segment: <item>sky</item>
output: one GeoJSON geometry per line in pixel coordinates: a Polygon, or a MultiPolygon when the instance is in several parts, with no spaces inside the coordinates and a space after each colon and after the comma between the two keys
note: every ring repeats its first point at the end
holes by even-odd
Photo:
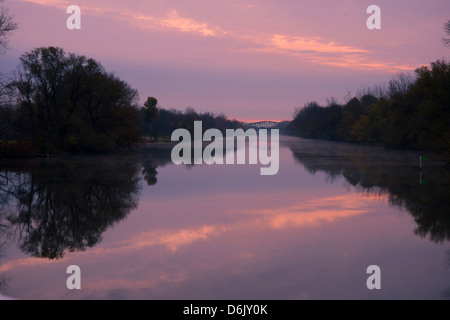
{"type": "Polygon", "coordinates": [[[369,1],[355,0],[213,0],[7,0],[3,3],[18,24],[18,29],[9,36],[9,49],[0,58],[0,72],[8,73],[18,65],[20,56],[38,47],[55,46],[99,61],[105,68],[138,90],[141,104],[150,96],[157,97],[160,108],[184,110],[189,106],[200,112],[224,113],[227,117],[245,121],[272,120],[290,120],[295,109],[313,100],[325,106],[327,99],[333,97],[339,102],[343,102],[348,93],[353,96],[364,88],[386,83],[398,73],[413,73],[416,68],[450,56],[450,48],[444,46],[441,40],[445,35],[443,23],[450,18],[450,0],[373,0],[369,1]],[[66,11],[71,4],[81,8],[81,29],[69,30],[65,24],[70,15],[66,11]],[[368,30],[366,22],[371,15],[366,9],[375,3],[381,10],[381,29],[368,30]]]}

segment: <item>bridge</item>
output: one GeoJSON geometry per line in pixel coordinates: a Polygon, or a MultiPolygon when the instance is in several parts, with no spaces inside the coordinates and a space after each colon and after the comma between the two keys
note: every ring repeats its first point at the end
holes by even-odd
{"type": "Polygon", "coordinates": [[[260,128],[272,129],[277,128],[280,124],[279,122],[269,121],[259,121],[261,122],[245,123],[245,127],[247,128],[251,128],[262,129],[260,128]]]}

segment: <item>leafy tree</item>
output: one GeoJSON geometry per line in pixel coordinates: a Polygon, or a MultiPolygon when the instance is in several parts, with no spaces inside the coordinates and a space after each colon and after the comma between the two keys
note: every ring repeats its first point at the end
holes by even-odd
{"type": "Polygon", "coordinates": [[[379,99],[376,103],[370,105],[364,109],[364,113],[359,118],[350,129],[350,132],[357,142],[362,142],[364,143],[377,145],[382,143],[386,129],[387,123],[387,109],[388,111],[387,101],[383,99],[379,99]]]}
{"type": "Polygon", "coordinates": [[[72,53],[66,54],[62,48],[49,47],[35,49],[20,58],[21,63],[18,67],[13,80],[9,85],[14,90],[16,99],[19,103],[18,116],[20,120],[20,138],[29,141],[35,145],[41,153],[51,153],[61,151],[108,151],[132,147],[139,140],[138,120],[136,103],[138,96],[137,91],[133,89],[126,83],[110,73],[106,72],[99,62],[72,53]]]}
{"type": "Polygon", "coordinates": [[[356,139],[351,132],[352,127],[361,116],[363,114],[364,110],[360,100],[356,97],[354,97],[345,104],[343,108],[341,121],[338,125],[337,130],[337,137],[342,140],[347,141],[356,141],[356,139]]]}
{"type": "Polygon", "coordinates": [[[376,103],[378,100],[378,98],[372,94],[364,94],[360,99],[362,107],[364,108],[376,103]]]}
{"type": "Polygon", "coordinates": [[[149,123],[150,123],[156,118],[158,109],[157,108],[157,104],[158,102],[156,98],[152,97],[148,97],[145,103],[144,102],[145,112],[145,120],[149,123]]]}
{"type": "Polygon", "coordinates": [[[158,102],[156,98],[152,97],[148,97],[145,103],[144,102],[144,107],[141,111],[142,116],[141,125],[141,130],[143,134],[151,135],[153,136],[157,135],[153,132],[153,127],[152,125],[154,121],[158,118],[158,111],[157,104],[158,102]]]}
{"type": "Polygon", "coordinates": [[[307,138],[312,138],[316,137],[318,124],[321,119],[322,114],[322,107],[316,102],[307,102],[303,108],[297,110],[296,114],[294,116],[293,123],[297,128],[300,136],[307,138]]]}
{"type": "Polygon", "coordinates": [[[408,95],[406,95],[408,104],[414,107],[413,111],[417,114],[413,119],[410,129],[415,134],[414,147],[436,150],[442,150],[448,143],[448,129],[450,126],[450,63],[439,60],[431,64],[431,69],[428,67],[421,67],[416,70],[417,80],[408,95]]]}
{"type": "Polygon", "coordinates": [[[327,107],[323,107],[314,102],[307,103],[304,108],[298,110],[293,121],[294,124],[297,128],[300,136],[308,138],[314,138],[330,140],[336,140],[337,138],[338,126],[341,120],[343,108],[334,100],[329,100],[329,104],[327,107]]]}

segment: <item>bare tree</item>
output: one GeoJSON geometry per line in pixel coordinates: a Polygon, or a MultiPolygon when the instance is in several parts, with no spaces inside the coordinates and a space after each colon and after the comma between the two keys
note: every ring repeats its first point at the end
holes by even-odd
{"type": "MultiPolygon", "coordinates": [[[[450,37],[450,20],[449,20],[445,23],[444,24],[444,29],[447,35],[450,37]]],[[[443,38],[442,40],[444,44],[450,46],[450,38],[443,38]]]]}
{"type": "Polygon", "coordinates": [[[389,81],[388,90],[388,94],[390,98],[400,95],[405,95],[411,88],[415,82],[415,78],[412,74],[399,73],[389,81]]]}
{"type": "MultiPolygon", "coordinates": [[[[0,53],[4,53],[8,46],[8,41],[7,36],[10,32],[14,31],[17,27],[17,24],[13,22],[12,18],[9,13],[8,9],[4,7],[0,7],[0,53]]],[[[0,0],[0,3],[4,2],[4,0],[0,0]]]]}
{"type": "Polygon", "coordinates": [[[339,104],[337,100],[334,96],[330,96],[332,97],[328,97],[326,98],[327,106],[332,106],[337,105],[339,104]]]}

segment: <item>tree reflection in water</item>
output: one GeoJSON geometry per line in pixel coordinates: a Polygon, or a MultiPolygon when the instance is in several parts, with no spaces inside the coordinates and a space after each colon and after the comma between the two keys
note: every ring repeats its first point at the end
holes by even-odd
{"type": "Polygon", "coordinates": [[[156,183],[157,168],[159,164],[163,165],[167,162],[160,159],[154,161],[148,155],[144,157],[136,155],[132,156],[84,157],[67,159],[33,160],[27,162],[4,165],[0,171],[0,208],[2,213],[0,217],[0,233],[7,238],[13,237],[18,240],[22,251],[35,257],[54,259],[63,257],[65,252],[82,251],[99,243],[105,231],[125,218],[138,205],[142,178],[149,186],[156,183]]]}
{"type": "Polygon", "coordinates": [[[348,184],[359,192],[369,194],[386,194],[390,205],[408,212],[414,219],[417,224],[414,233],[423,238],[427,237],[435,243],[441,243],[450,240],[450,171],[431,155],[423,168],[423,175],[426,179],[426,183],[420,184],[419,153],[361,146],[353,144],[305,140],[301,143],[289,143],[290,148],[296,160],[310,173],[323,172],[327,175],[327,180],[331,182],[342,176],[348,184]]]}
{"type": "MultiPolygon", "coordinates": [[[[352,187],[360,193],[378,195],[387,194],[389,205],[408,212],[413,217],[417,226],[413,233],[423,238],[427,237],[435,243],[443,243],[450,240],[450,170],[434,156],[431,156],[421,171],[419,167],[419,153],[384,149],[344,143],[331,143],[323,141],[305,140],[300,144],[293,141],[287,143],[295,159],[311,174],[322,172],[327,175],[327,181],[332,183],[340,177],[344,178],[347,184],[352,187]]],[[[441,298],[450,299],[450,287],[441,293],[441,298]]],[[[450,268],[450,252],[449,250],[445,267],[450,268]]]]}
{"type": "MultiPolygon", "coordinates": [[[[170,163],[170,149],[164,150],[148,148],[135,155],[22,161],[0,165],[0,257],[3,243],[16,238],[22,251],[35,257],[54,259],[62,258],[66,252],[84,250],[99,243],[106,230],[126,218],[129,213],[137,207],[142,184],[153,185],[157,183],[158,168],[170,163]]],[[[419,184],[420,173],[418,153],[389,150],[343,143],[333,143],[300,139],[293,139],[286,142],[296,161],[312,174],[322,172],[326,174],[328,183],[344,179],[348,187],[365,194],[386,195],[391,206],[407,211],[414,219],[417,225],[414,231],[416,235],[440,244],[450,239],[450,171],[429,157],[424,166],[422,174],[427,183],[419,184]]],[[[0,291],[4,291],[8,279],[0,277],[0,291]]],[[[450,289],[441,294],[450,299],[450,289]]]]}

